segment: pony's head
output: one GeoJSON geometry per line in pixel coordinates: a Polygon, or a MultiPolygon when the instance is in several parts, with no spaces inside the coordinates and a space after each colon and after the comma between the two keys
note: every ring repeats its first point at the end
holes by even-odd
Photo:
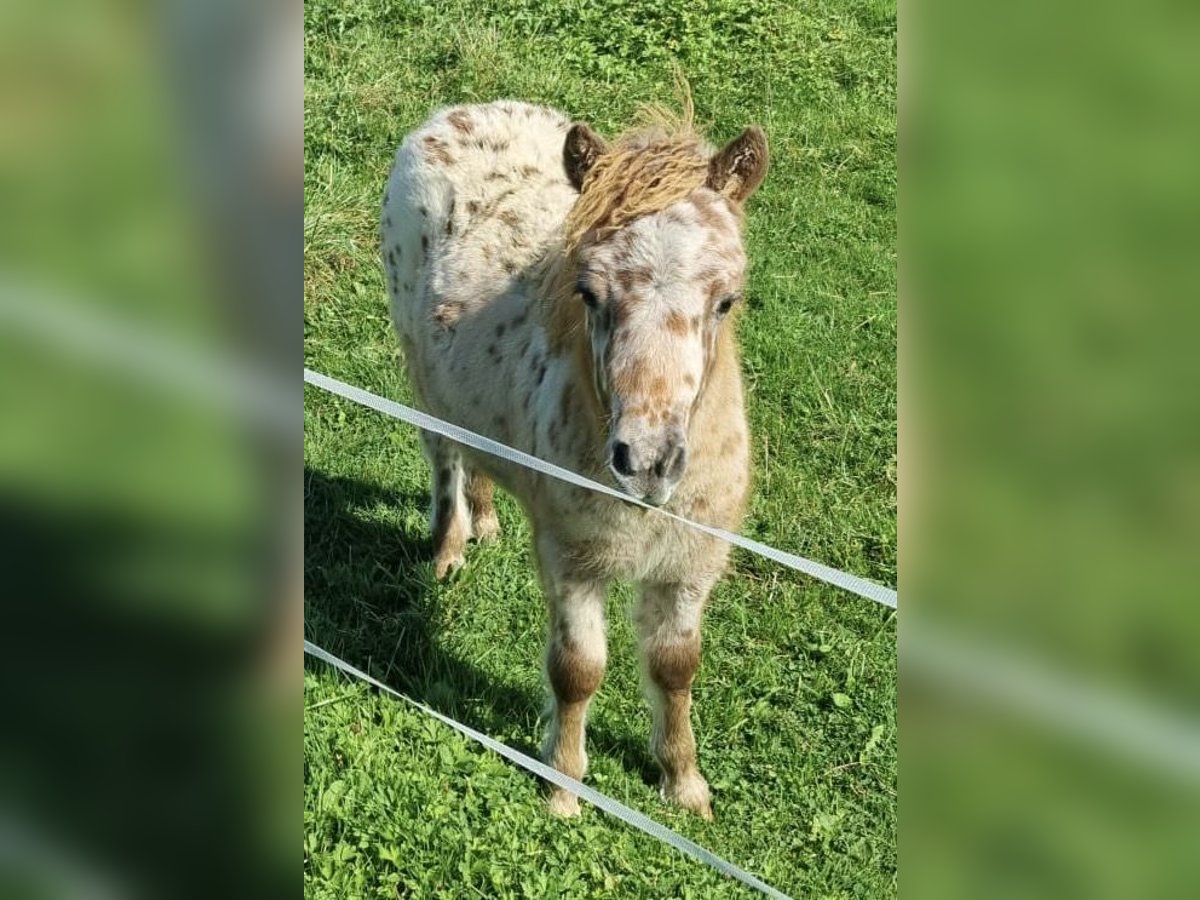
{"type": "Polygon", "coordinates": [[[568,178],[580,194],[566,222],[566,244],[575,262],[573,293],[568,302],[580,305],[588,339],[597,395],[609,415],[606,460],[618,484],[628,493],[653,505],[665,504],[688,466],[689,419],[702,398],[720,343],[720,335],[741,297],[746,262],[741,237],[742,205],[764,178],[768,163],[766,140],[760,128],[752,127],[716,153],[684,123],[672,134],[659,127],[636,132],[610,145],[583,124],[574,125],[565,138],[564,162],[568,178]]]}

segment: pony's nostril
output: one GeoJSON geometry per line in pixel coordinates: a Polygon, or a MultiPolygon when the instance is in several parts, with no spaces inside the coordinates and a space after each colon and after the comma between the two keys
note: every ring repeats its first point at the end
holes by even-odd
{"type": "Polygon", "coordinates": [[[674,460],[672,469],[669,473],[670,477],[677,478],[681,477],[686,466],[688,456],[686,447],[681,446],[678,451],[674,460]]]}
{"type": "Polygon", "coordinates": [[[657,461],[654,467],[654,475],[660,479],[665,477],[670,470],[677,451],[673,448],[657,461]]]}
{"type": "Polygon", "coordinates": [[[633,471],[630,458],[630,450],[629,445],[623,442],[617,442],[613,445],[612,454],[612,466],[617,473],[623,476],[629,476],[633,474],[633,471]]]}
{"type": "Polygon", "coordinates": [[[654,472],[657,477],[673,479],[681,474],[685,458],[685,450],[682,444],[672,444],[666,453],[655,465],[654,472]]]}

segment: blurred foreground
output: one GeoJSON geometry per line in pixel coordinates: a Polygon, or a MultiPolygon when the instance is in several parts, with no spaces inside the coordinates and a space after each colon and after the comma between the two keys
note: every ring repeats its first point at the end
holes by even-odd
{"type": "Polygon", "coordinates": [[[923,4],[906,9],[901,43],[901,659],[901,887],[911,897],[1177,897],[1194,895],[1200,868],[1200,702],[1200,360],[1194,348],[1200,322],[1200,116],[1200,11],[1193,5],[923,4]]]}
{"type": "Polygon", "coordinates": [[[0,6],[0,470],[0,709],[0,897],[263,896],[292,885],[299,837],[300,500],[301,380],[301,4],[182,1],[152,4],[70,1],[51,4],[14,3],[0,6]]]}

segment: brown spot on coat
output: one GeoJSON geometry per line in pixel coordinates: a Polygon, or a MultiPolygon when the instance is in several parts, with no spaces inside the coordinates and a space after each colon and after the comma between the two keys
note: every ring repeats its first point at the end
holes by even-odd
{"type": "Polygon", "coordinates": [[[689,331],[689,325],[688,318],[678,311],[672,310],[668,316],[666,322],[667,329],[674,334],[680,336],[686,335],[689,331]]]}
{"type": "MultiPolygon", "coordinates": [[[[612,388],[620,397],[631,398],[640,396],[646,393],[648,385],[645,369],[639,365],[626,365],[617,371],[612,379],[612,388]]],[[[631,409],[627,412],[634,413],[635,409],[631,409]]]]}
{"type": "Polygon", "coordinates": [[[464,304],[459,301],[448,301],[438,305],[434,310],[433,317],[436,324],[444,329],[452,329],[460,319],[464,310],[464,304]]]}
{"type": "Polygon", "coordinates": [[[448,146],[445,142],[434,136],[430,135],[424,138],[424,143],[426,150],[426,159],[430,162],[448,166],[454,162],[448,151],[448,146]]]}
{"type": "Polygon", "coordinates": [[[459,109],[451,112],[447,119],[448,123],[459,133],[465,135],[469,135],[474,131],[475,123],[468,113],[465,110],[459,109]]]}
{"type": "Polygon", "coordinates": [[[547,663],[547,673],[559,705],[579,704],[588,699],[598,690],[604,675],[604,663],[598,659],[584,655],[557,638],[552,640],[547,663]]]}
{"type": "Polygon", "coordinates": [[[483,211],[482,215],[485,217],[491,217],[504,201],[515,193],[517,189],[513,186],[504,190],[490,201],[487,207],[483,211]]]}
{"type": "Polygon", "coordinates": [[[667,693],[678,693],[690,690],[693,679],[699,665],[701,645],[699,632],[693,631],[686,639],[677,643],[657,646],[650,650],[647,669],[654,684],[667,693]]]}

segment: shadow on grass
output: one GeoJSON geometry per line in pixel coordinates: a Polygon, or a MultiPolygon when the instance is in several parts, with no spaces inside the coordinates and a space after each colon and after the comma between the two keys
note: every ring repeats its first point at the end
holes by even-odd
{"type": "MultiPolygon", "coordinates": [[[[539,757],[533,725],[544,706],[546,696],[507,683],[446,651],[440,640],[439,588],[433,578],[432,550],[427,527],[409,528],[375,519],[374,509],[426,509],[428,497],[393,491],[357,480],[331,475],[306,467],[304,521],[305,549],[305,637],[412,698],[489,735],[510,734],[514,723],[530,723],[522,737],[506,741],[517,750],[539,757]]],[[[640,735],[611,733],[595,723],[589,727],[588,740],[591,751],[617,758],[626,770],[638,773],[647,784],[655,784],[659,776],[640,735]]],[[[326,664],[305,657],[305,669],[321,671],[326,664]]]]}

